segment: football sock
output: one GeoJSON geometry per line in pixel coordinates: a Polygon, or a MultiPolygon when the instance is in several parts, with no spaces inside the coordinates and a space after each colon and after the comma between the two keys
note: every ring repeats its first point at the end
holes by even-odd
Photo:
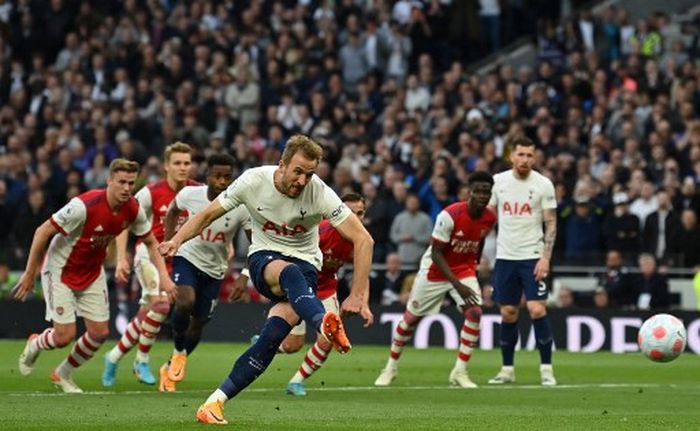
{"type": "Polygon", "coordinates": [[[502,321],[500,333],[500,343],[502,356],[503,366],[513,366],[514,362],[514,354],[515,346],[518,340],[518,333],[517,322],[510,323],[502,321]]]}
{"type": "Polygon", "coordinates": [[[152,346],[155,342],[162,325],[162,322],[167,318],[167,312],[165,313],[155,310],[149,310],[141,323],[141,333],[139,337],[139,344],[136,356],[137,361],[142,362],[149,362],[149,352],[152,346]]]}
{"type": "Polygon", "coordinates": [[[135,316],[128,324],[122,336],[116,346],[111,349],[108,353],[108,358],[110,361],[115,363],[121,360],[124,355],[129,352],[138,341],[141,331],[140,327],[141,327],[138,316],[135,316]]]}
{"type": "Polygon", "coordinates": [[[280,273],[279,279],[281,287],[287,294],[290,304],[296,313],[305,321],[318,332],[320,332],[325,310],[321,302],[317,297],[313,289],[309,286],[303,274],[297,265],[292,264],[286,266],[280,273]]]}
{"type": "Polygon", "coordinates": [[[185,341],[188,325],[189,327],[191,311],[185,312],[178,307],[175,307],[172,316],[172,325],[174,346],[177,351],[185,351],[185,341]]]}
{"type": "Polygon", "coordinates": [[[105,340],[99,340],[92,337],[86,332],[74,343],[72,350],[68,356],[59,366],[57,370],[61,375],[66,376],[71,374],[74,369],[79,367],[94,356],[94,355],[105,340]]]}
{"type": "Polygon", "coordinates": [[[481,308],[477,306],[472,306],[464,312],[465,319],[460,334],[460,345],[455,367],[462,370],[465,370],[468,362],[477,343],[480,333],[480,323],[482,312],[481,308]]]}
{"type": "Polygon", "coordinates": [[[37,337],[30,343],[30,354],[34,354],[41,350],[53,350],[56,346],[54,335],[54,328],[47,328],[37,337]]]}
{"type": "Polygon", "coordinates": [[[420,319],[406,312],[396,327],[392,340],[392,343],[390,349],[390,356],[386,367],[397,367],[402,352],[405,345],[412,337],[417,324],[420,319]]]}
{"type": "Polygon", "coordinates": [[[262,374],[272,361],[277,351],[278,347],[293,327],[282,318],[277,316],[273,316],[268,319],[265,324],[256,343],[250,346],[247,351],[240,356],[234,365],[229,375],[219,387],[228,399],[232,398],[249,385],[258,377],[262,374]]]}
{"type": "Polygon", "coordinates": [[[552,360],[552,347],[553,341],[549,322],[547,316],[545,316],[538,319],[533,319],[533,323],[537,347],[540,353],[541,364],[551,364],[552,360]]]}
{"type": "Polygon", "coordinates": [[[332,345],[328,347],[328,350],[324,350],[317,341],[307,352],[301,365],[296,373],[289,382],[292,383],[300,383],[311,376],[316,371],[323,365],[332,349],[332,345]]]}

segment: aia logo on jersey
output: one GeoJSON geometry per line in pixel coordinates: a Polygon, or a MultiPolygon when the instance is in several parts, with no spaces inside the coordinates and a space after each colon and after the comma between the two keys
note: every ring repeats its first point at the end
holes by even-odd
{"type": "Polygon", "coordinates": [[[294,236],[301,233],[306,233],[309,231],[303,225],[299,224],[292,227],[285,224],[277,225],[271,221],[267,221],[262,227],[262,232],[273,231],[276,235],[287,236],[294,236]]]}
{"type": "Polygon", "coordinates": [[[461,240],[457,239],[452,239],[450,243],[454,252],[463,254],[470,253],[478,253],[480,241],[461,240]]]}
{"type": "Polygon", "coordinates": [[[530,216],[532,215],[532,209],[531,205],[527,202],[522,203],[518,202],[510,202],[506,201],[503,205],[503,211],[504,215],[521,216],[525,215],[530,216]]]}
{"type": "Polygon", "coordinates": [[[211,230],[213,229],[207,228],[200,233],[200,238],[204,241],[214,242],[214,243],[218,241],[224,242],[226,241],[225,236],[223,232],[215,232],[211,230]]]}

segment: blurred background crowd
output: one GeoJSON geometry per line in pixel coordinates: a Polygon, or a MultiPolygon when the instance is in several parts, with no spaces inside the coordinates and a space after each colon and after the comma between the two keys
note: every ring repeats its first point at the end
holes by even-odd
{"type": "MultiPolygon", "coordinates": [[[[699,264],[700,106],[700,18],[678,22],[662,11],[632,21],[629,10],[612,5],[593,12],[576,1],[522,0],[126,0],[122,1],[0,0],[0,284],[9,284],[8,269],[22,270],[35,228],[73,196],[105,185],[109,161],[122,156],[142,163],[141,184],[160,178],[164,145],[180,140],[197,149],[193,177],[202,178],[204,157],[225,151],[236,156],[239,171],[262,164],[276,164],[287,137],[296,132],[311,135],[327,150],[317,174],[338,192],[359,191],[368,199],[366,226],[376,241],[375,262],[388,268],[377,277],[376,299],[389,303],[402,298],[401,284],[429,243],[433,221],[443,207],[464,197],[466,177],[475,170],[508,170],[509,138],[527,134],[537,145],[537,169],[554,181],[557,190],[559,223],[554,265],[609,265],[611,252],[619,258],[618,266],[644,267],[651,259],[654,275],[672,268],[693,268],[699,264]],[[471,65],[523,37],[537,44],[536,60],[516,67],[501,62],[478,74],[471,65]],[[572,9],[564,17],[562,4],[572,9]]],[[[482,266],[485,275],[493,261],[493,237],[489,238],[482,266]]],[[[615,305],[639,304],[639,294],[631,299],[610,294],[615,305]]]]}

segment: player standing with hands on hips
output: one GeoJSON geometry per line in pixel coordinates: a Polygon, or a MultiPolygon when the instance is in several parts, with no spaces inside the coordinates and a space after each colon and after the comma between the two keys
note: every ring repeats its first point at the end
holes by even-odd
{"type": "Polygon", "coordinates": [[[351,346],[339,316],[333,312],[326,312],[316,294],[317,274],[321,267],[323,256],[318,246],[319,236],[318,228],[322,219],[328,219],[343,237],[352,239],[354,250],[354,275],[351,293],[341,306],[341,314],[358,314],[367,306],[369,290],[369,274],[372,257],[373,240],[360,221],[340,199],[315,173],[323,153],[321,146],[308,137],[294,134],[287,142],[278,166],[265,166],[249,169],[204,210],[188,220],[171,240],[160,244],[160,253],[166,256],[173,256],[182,243],[200,233],[202,229],[228,211],[240,205],[246,205],[251,217],[252,239],[248,257],[250,276],[257,290],[274,303],[256,343],[240,356],[229,375],[199,408],[196,415],[198,421],[213,424],[227,424],[223,416],[223,404],[238,394],[262,374],[272,361],[281,343],[300,319],[325,336],[340,353],[350,351],[351,346]]]}
{"type": "Polygon", "coordinates": [[[542,386],[556,386],[552,365],[552,333],[547,316],[546,303],[548,292],[545,280],[549,276],[551,258],[556,236],[556,202],[554,186],[548,178],[533,170],[535,162],[535,147],[533,142],[525,137],[517,137],[512,141],[513,148],[510,158],[512,169],[495,175],[490,206],[497,207],[498,225],[496,260],[493,276],[494,288],[494,300],[499,304],[502,319],[500,340],[503,364],[500,372],[488,382],[493,385],[515,382],[514,363],[514,352],[518,339],[519,303],[524,292],[528,311],[532,320],[541,361],[540,372],[542,386]]]}

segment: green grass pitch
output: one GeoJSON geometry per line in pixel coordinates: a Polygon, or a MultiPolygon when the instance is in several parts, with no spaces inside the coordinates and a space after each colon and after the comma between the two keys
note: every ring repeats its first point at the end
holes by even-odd
{"type": "MultiPolygon", "coordinates": [[[[264,375],[238,397],[227,404],[225,412],[230,429],[249,430],[475,430],[541,430],[562,429],[601,430],[700,429],[700,357],[687,352],[673,363],[655,364],[639,354],[617,355],[606,353],[586,354],[555,352],[555,370],[560,386],[547,389],[539,386],[538,357],[536,352],[518,352],[516,359],[517,384],[500,387],[487,386],[486,382],[499,369],[500,353],[476,351],[470,365],[470,376],[481,388],[469,390],[450,388],[446,382],[457,352],[435,348],[420,350],[407,348],[403,354],[399,377],[390,388],[375,388],[371,385],[386,361],[388,347],[358,346],[344,358],[334,352],[323,368],[307,382],[308,397],[297,398],[284,394],[286,383],[303,359],[303,353],[278,356],[264,375]]],[[[196,408],[228,373],[233,362],[246,346],[239,344],[202,343],[189,360],[186,378],[176,394],[160,394],[152,387],[139,384],[130,373],[133,352],[122,361],[116,386],[108,390],[101,388],[102,355],[108,350],[105,345],[95,358],[75,373],[75,380],[88,393],[81,395],[63,395],[51,385],[47,375],[68,353],[67,349],[42,353],[31,376],[22,378],[17,371],[17,359],[25,341],[1,340],[0,345],[0,429],[82,430],[86,429],[135,430],[164,430],[203,429],[193,418],[196,408]]],[[[173,344],[162,339],[153,347],[152,358],[154,373],[167,357],[173,344]]]]}

